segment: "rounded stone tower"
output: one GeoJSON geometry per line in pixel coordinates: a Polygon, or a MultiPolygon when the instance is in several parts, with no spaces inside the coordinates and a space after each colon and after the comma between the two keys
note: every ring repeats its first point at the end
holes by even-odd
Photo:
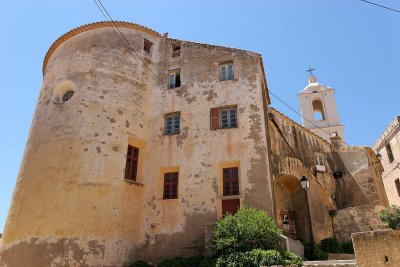
{"type": "MultiPolygon", "coordinates": [[[[143,190],[140,184],[140,170],[134,186],[123,179],[128,144],[141,148],[146,146],[149,124],[150,102],[154,79],[141,61],[135,58],[134,53],[116,36],[111,22],[99,22],[77,28],[60,37],[50,48],[44,60],[42,85],[24,155],[0,246],[0,266],[119,266],[134,258],[136,240],[143,240],[141,228],[145,223],[139,210],[143,205],[143,190]]],[[[116,22],[119,28],[149,66],[156,64],[160,35],[149,29],[132,23],[116,22]]],[[[144,148],[140,153],[147,153],[144,148]]]]}

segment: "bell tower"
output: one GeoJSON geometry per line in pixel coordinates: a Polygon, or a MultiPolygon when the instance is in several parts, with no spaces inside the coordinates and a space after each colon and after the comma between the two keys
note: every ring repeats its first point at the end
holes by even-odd
{"type": "Polygon", "coordinates": [[[315,69],[310,68],[306,71],[310,73],[308,80],[308,84],[298,95],[301,113],[303,117],[302,120],[302,126],[310,130],[321,137],[329,141],[331,136],[335,136],[336,134],[345,142],[344,133],[344,125],[340,124],[340,119],[336,108],[335,93],[334,89],[325,86],[317,82],[317,78],[314,76],[313,72],[315,69]]]}

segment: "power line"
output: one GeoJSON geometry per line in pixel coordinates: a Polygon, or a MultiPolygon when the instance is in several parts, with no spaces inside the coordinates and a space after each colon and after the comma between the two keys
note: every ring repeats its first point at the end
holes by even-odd
{"type": "Polygon", "coordinates": [[[395,9],[391,8],[378,4],[368,1],[364,0],[360,0],[363,2],[373,5],[386,9],[396,12],[400,13],[400,11],[395,9]]]}
{"type": "Polygon", "coordinates": [[[114,28],[113,28],[118,37],[122,42],[127,44],[129,49],[133,51],[135,54],[137,58],[134,59],[140,58],[139,59],[152,74],[159,80],[161,84],[165,85],[168,89],[168,86],[159,76],[155,74],[151,68],[147,65],[127,39],[125,35],[121,32],[118,26],[112,18],[100,0],[94,0],[95,3],[98,8],[106,19],[106,20],[110,20],[119,33],[119,34],[116,32],[114,28]],[[121,38],[122,35],[123,41],[121,38]],[[101,7],[99,5],[100,3],[101,7]]]}
{"type": "MultiPolygon", "coordinates": [[[[328,132],[322,128],[317,125],[312,121],[307,118],[290,106],[284,101],[275,94],[268,89],[267,90],[267,91],[282,103],[294,112],[300,116],[300,117],[309,122],[313,125],[320,130],[321,130],[330,136],[331,134],[332,133],[328,132]]],[[[349,146],[351,146],[350,145],[342,140],[341,142],[349,146]]]]}
{"type": "MultiPolygon", "coordinates": [[[[160,77],[154,73],[151,69],[143,60],[132,46],[125,36],[120,30],[118,26],[112,18],[102,3],[101,0],[93,0],[103,15],[106,19],[111,21],[112,22],[119,33],[115,32],[119,38],[122,42],[127,44],[129,47],[147,68],[160,82],[168,88],[168,84],[164,83],[160,77]],[[122,37],[124,40],[121,39],[121,35],[122,37]],[[101,5],[101,7],[100,8],[99,4],[101,5]],[[99,2],[99,3],[98,5],[97,1],[99,2]]],[[[312,121],[305,117],[297,111],[290,106],[275,94],[272,92],[267,88],[267,91],[282,103],[286,106],[305,120],[309,122],[317,128],[324,132],[330,136],[331,134],[332,133],[328,132],[317,125],[312,121]]],[[[341,142],[349,146],[351,146],[350,145],[342,140],[341,142]]],[[[365,0],[360,0],[363,1],[365,0]]]]}

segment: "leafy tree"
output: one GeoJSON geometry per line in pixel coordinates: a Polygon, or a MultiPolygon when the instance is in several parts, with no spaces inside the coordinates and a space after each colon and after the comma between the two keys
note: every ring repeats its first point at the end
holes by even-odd
{"type": "Polygon", "coordinates": [[[271,249],[278,239],[281,231],[274,223],[272,219],[266,212],[252,208],[240,209],[234,216],[229,214],[217,222],[212,238],[210,242],[212,247],[217,254],[244,251],[251,250],[256,248],[271,249]]]}
{"type": "Polygon", "coordinates": [[[384,223],[391,229],[400,230],[400,207],[396,205],[391,205],[389,209],[385,210],[381,210],[379,213],[379,219],[384,223]]]}

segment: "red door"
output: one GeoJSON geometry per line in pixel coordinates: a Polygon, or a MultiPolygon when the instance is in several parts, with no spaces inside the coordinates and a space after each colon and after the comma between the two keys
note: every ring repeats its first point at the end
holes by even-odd
{"type": "Polygon", "coordinates": [[[222,200],[222,215],[229,213],[233,215],[234,214],[239,210],[240,206],[240,199],[231,199],[229,200],[222,200]]]}

